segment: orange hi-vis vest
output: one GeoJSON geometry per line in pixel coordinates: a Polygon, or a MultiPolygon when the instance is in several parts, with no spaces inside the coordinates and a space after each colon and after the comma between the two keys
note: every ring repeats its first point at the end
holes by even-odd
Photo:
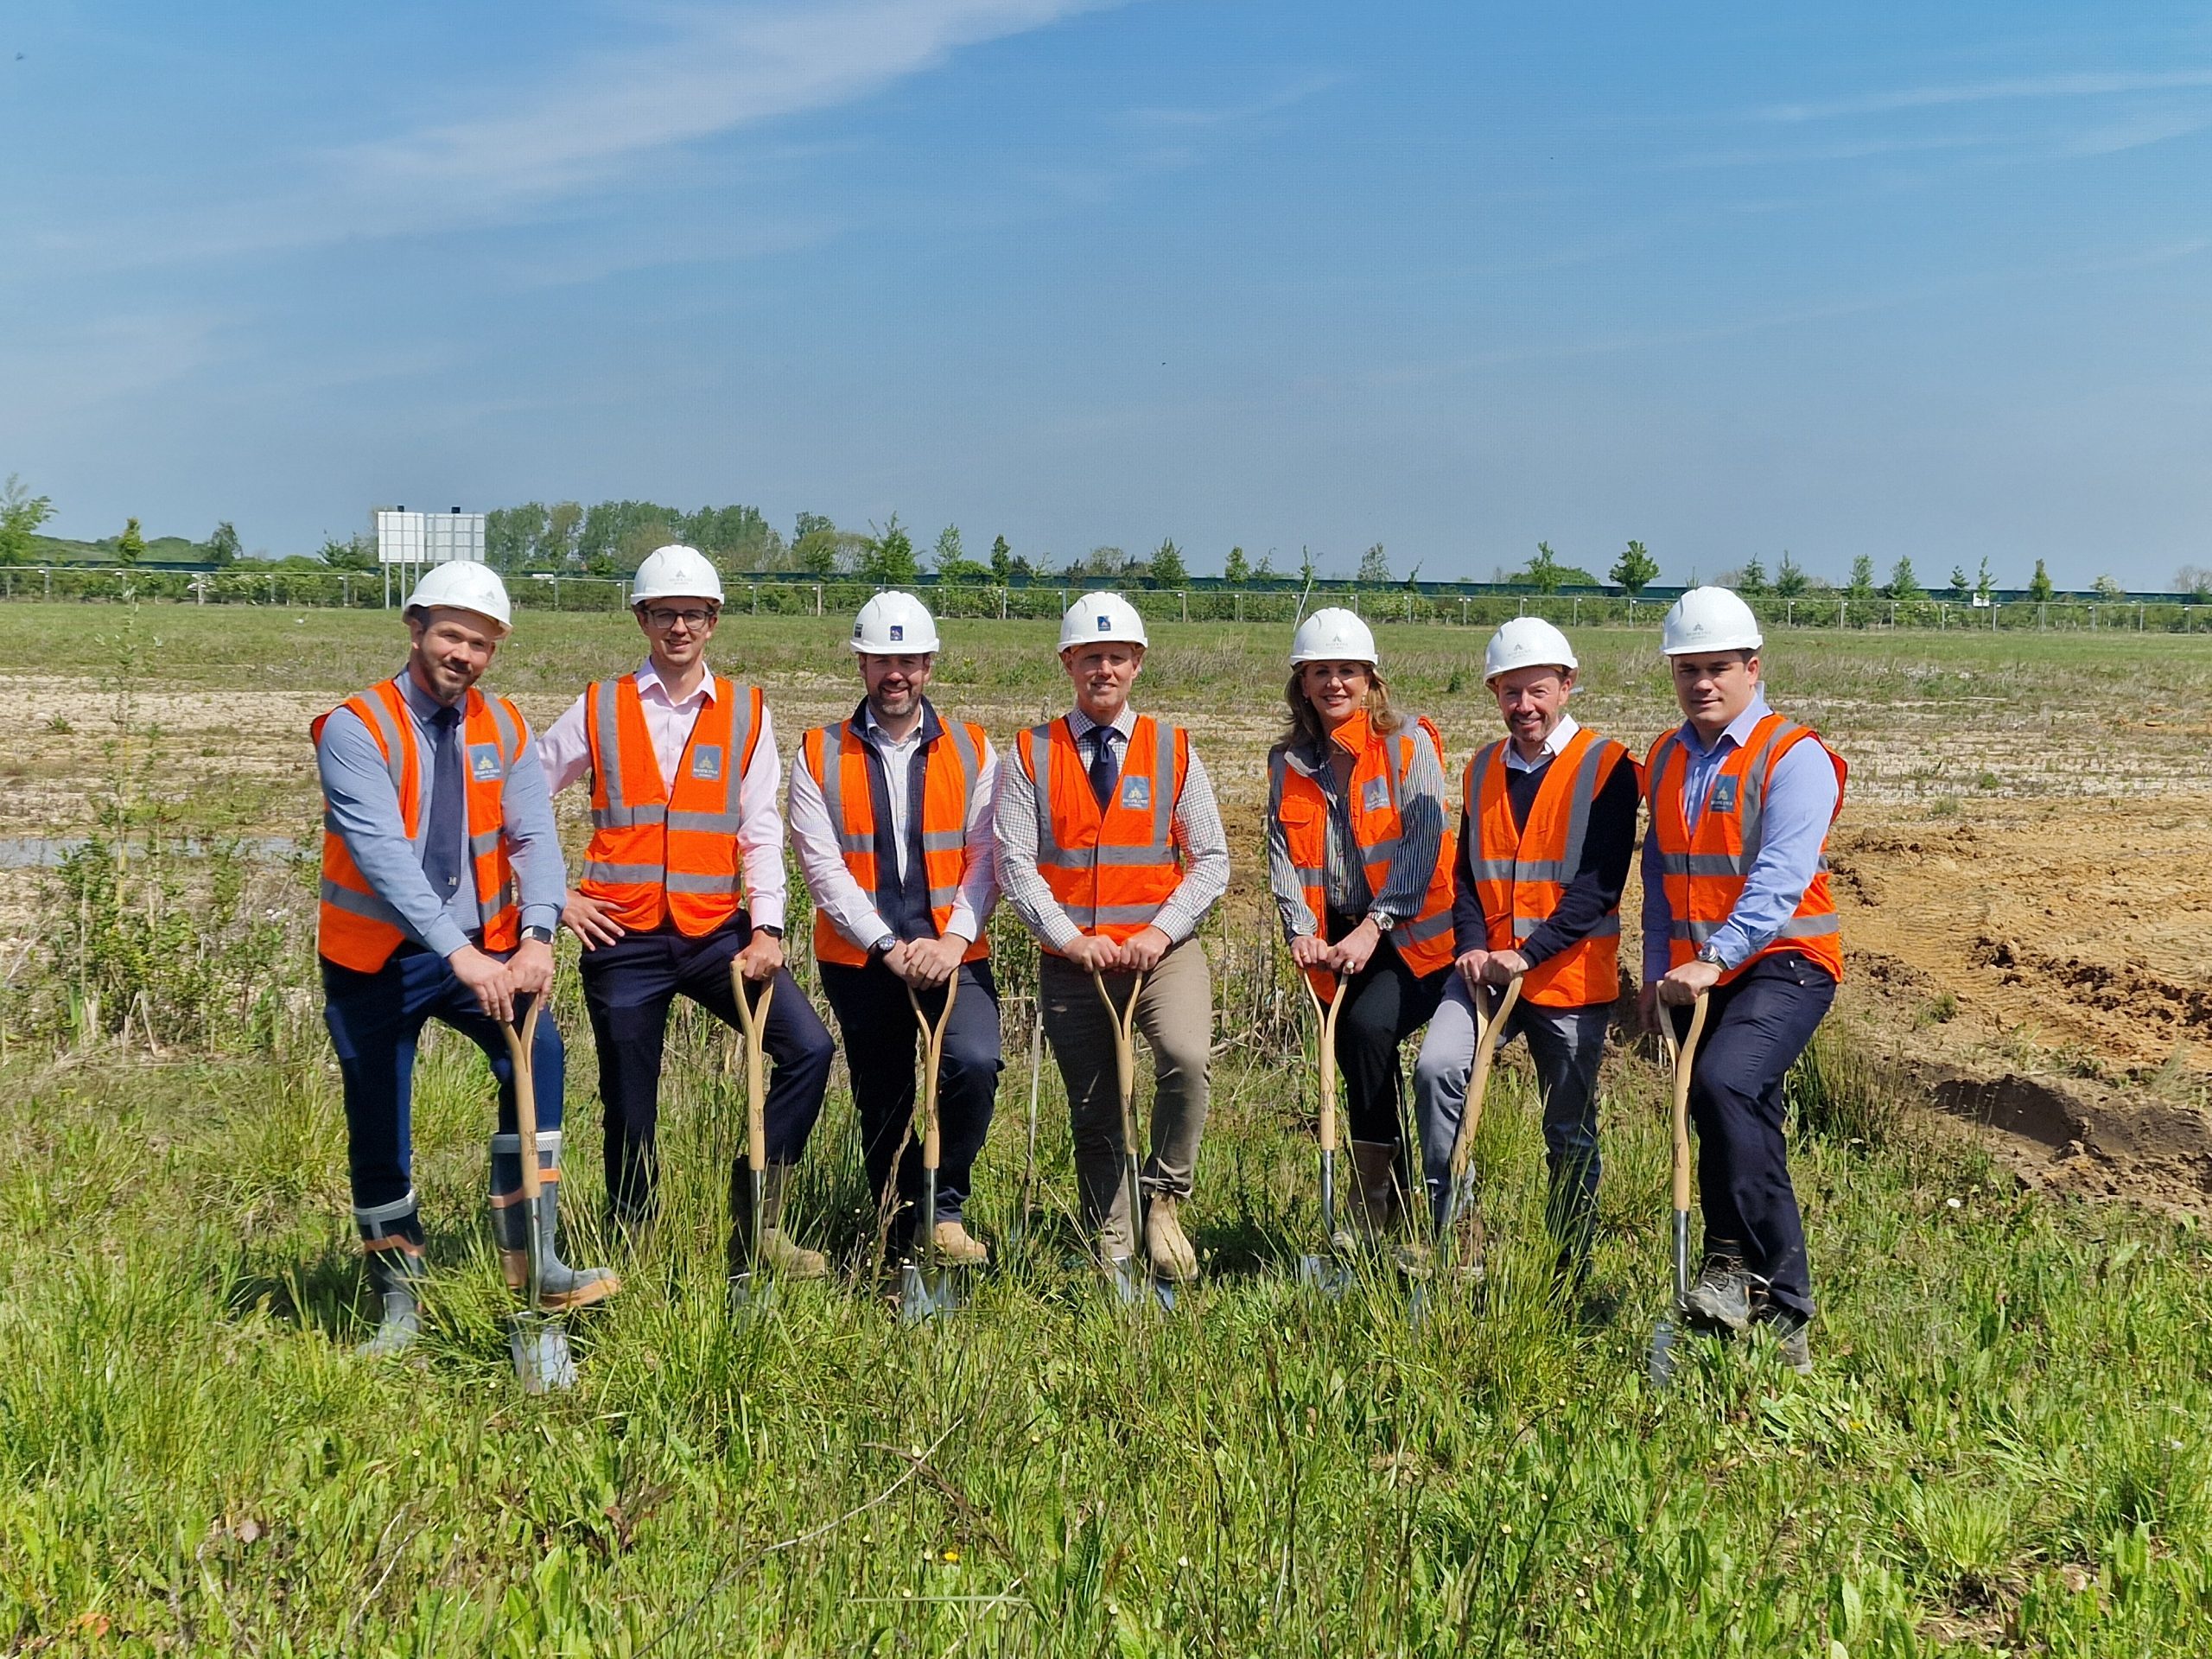
{"type": "MultiPolygon", "coordinates": [[[[480,948],[490,952],[511,951],[519,944],[519,916],[512,864],[504,834],[504,784],[527,743],[527,725],[512,702],[471,689],[466,695],[461,728],[468,846],[482,927],[480,948]]],[[[377,893],[353,860],[326,801],[317,946],[320,957],[346,969],[371,973],[379,971],[399,946],[411,937],[395,908],[377,893]]],[[[430,754],[418,739],[400,678],[395,676],[342,703],[360,719],[378,744],[397,791],[404,834],[418,852],[424,827],[422,804],[429,791],[430,754]]],[[[311,722],[311,738],[319,744],[328,712],[311,722]]]]}
{"type": "Polygon", "coordinates": [[[1173,812],[1189,771],[1189,742],[1185,730],[1140,715],[1125,743],[1123,762],[1113,798],[1102,814],[1090,780],[1087,761],[1065,717],[1022,732],[1016,740],[1020,767],[1035,792],[1039,830],[1038,869],[1055,899],[1082,931],[1122,943],[1148,925],[1181,881],[1182,864],[1173,839],[1173,812]]]}
{"type": "MultiPolygon", "coordinates": [[[[1759,848],[1764,797],[1778,760],[1802,741],[1820,744],[1836,772],[1839,813],[1847,768],[1813,731],[1771,712],[1755,723],[1747,742],[1727,755],[1715,776],[1694,834],[1688,828],[1682,797],[1687,760],[1680,728],[1656,740],[1646,765],[1646,788],[1669,915],[1669,962],[1678,967],[1726,922],[1738,899],[1759,848]]],[[[1824,842],[1818,867],[1796,911],[1771,942],[1719,980],[1726,984],[1762,957],[1793,951],[1808,956],[1840,980],[1844,963],[1824,842]]]]}
{"type": "MultiPolygon", "coordinates": [[[[1377,734],[1363,711],[1331,734],[1328,743],[1344,747],[1354,756],[1346,804],[1371,895],[1382,892],[1402,840],[1402,798],[1422,738],[1432,745],[1440,766],[1445,754],[1440,733],[1427,716],[1415,717],[1393,734],[1377,734]]],[[[1286,845],[1318,932],[1325,926],[1325,868],[1329,810],[1325,794],[1315,778],[1292,764],[1287,747],[1279,747],[1270,756],[1271,810],[1284,830],[1286,845]]],[[[1452,957],[1452,874],[1456,855],[1456,832],[1447,821],[1440,828],[1439,855],[1418,914],[1401,922],[1386,934],[1408,969],[1423,976],[1446,966],[1452,957]]]]}
{"type": "MultiPolygon", "coordinates": [[[[949,923],[965,870],[966,827],[970,798],[981,774],[987,739],[983,728],[971,722],[944,722],[939,736],[923,747],[917,759],[925,769],[919,840],[932,925],[941,938],[949,923]]],[[[809,730],[801,741],[801,760],[821,791],[844,861],[855,881],[872,896],[877,893],[879,872],[875,809],[864,737],[850,719],[838,724],[809,730]]],[[[817,961],[854,966],[866,965],[868,952],[841,933],[825,910],[817,906],[813,936],[817,961]]],[[[988,957],[988,938],[977,938],[963,955],[963,963],[988,957]]]]}
{"type": "Polygon", "coordinates": [[[728,923],[741,906],[741,862],[738,842],[740,788],[764,723],[762,693],[718,677],[695,720],[678,762],[672,791],[663,781],[633,673],[612,683],[594,682],[585,693],[585,728],[592,775],[591,819],[593,829],[579,890],[606,908],[626,931],[651,931],[670,919],[685,937],[703,937],[728,923]]]}
{"type": "MultiPolygon", "coordinates": [[[[1547,766],[1524,825],[1517,824],[1510,795],[1506,757],[1510,739],[1493,743],[1470,760],[1465,773],[1464,804],[1475,841],[1469,861],[1486,927],[1486,949],[1495,951],[1519,947],[1553,914],[1581,865],[1592,805],[1620,764],[1635,765],[1625,746],[1582,728],[1547,766]]],[[[1522,978],[1522,1000],[1548,1007],[1580,1007],[1612,1001],[1618,994],[1618,905],[1580,939],[1532,968],[1522,978]]]]}

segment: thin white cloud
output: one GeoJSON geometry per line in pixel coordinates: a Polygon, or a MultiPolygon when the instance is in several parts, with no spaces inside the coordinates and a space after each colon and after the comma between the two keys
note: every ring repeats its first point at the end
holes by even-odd
{"type": "Polygon", "coordinates": [[[1881,91],[1827,99],[1769,105],[1754,112],[1758,118],[1775,123],[1795,123],[1916,109],[2005,101],[2064,99],[2151,92],[2212,89],[2212,67],[2159,72],[2080,73],[2005,79],[1977,83],[1881,91]]]}
{"type": "Polygon", "coordinates": [[[1241,124],[1281,111],[1340,83],[1340,76],[1314,75],[1300,79],[1264,95],[1224,105],[1205,106],[1145,106],[1127,111],[1123,118],[1135,125],[1156,129],[1179,130],[1209,129],[1241,124]]]}

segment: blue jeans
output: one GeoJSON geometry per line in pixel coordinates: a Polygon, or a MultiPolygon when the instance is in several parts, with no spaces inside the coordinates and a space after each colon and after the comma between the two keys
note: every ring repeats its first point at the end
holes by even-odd
{"type": "MultiPolygon", "coordinates": [[[[358,1211],[390,1206],[407,1195],[411,1186],[411,1077],[419,1033],[434,1017],[468,1038],[486,1053],[499,1090],[497,1130],[506,1135],[516,1131],[512,1065],[501,1027],[486,1015],[443,958],[420,946],[404,945],[376,973],[356,972],[325,960],[320,963],[326,996],[325,1018],[340,1066],[346,1120],[353,1204],[358,1211]]],[[[532,1052],[537,1127],[541,1135],[557,1135],[562,1124],[565,1070],[562,1038],[551,1018],[539,1018],[532,1052]]]]}
{"type": "Polygon", "coordinates": [[[1788,1167],[1783,1085],[1785,1075],[1808,1043],[1836,995],[1836,981],[1810,958],[1794,951],[1757,959],[1736,980],[1709,993],[1707,1025],[1693,1067],[1688,1107],[1698,1134],[1698,1174],[1707,1255],[1739,1255],[1747,1269],[1767,1281],[1770,1301],[1798,1319],[1815,1313],[1802,1218],[1788,1167]]]}
{"type": "MultiPolygon", "coordinates": [[[[1595,1087],[1611,1009],[1607,1003],[1559,1009],[1518,1002],[1500,1039],[1500,1047],[1517,1035],[1526,1037],[1536,1072],[1549,1174],[1548,1229],[1561,1247],[1579,1255],[1586,1249],[1594,1224],[1596,1195],[1601,1172],[1595,1087]]],[[[1431,1198],[1440,1207],[1448,1186],[1450,1157],[1462,1116],[1475,1048],[1473,1006],[1464,981],[1454,971],[1422,1046],[1415,1071],[1416,1109],[1431,1198]]]]}

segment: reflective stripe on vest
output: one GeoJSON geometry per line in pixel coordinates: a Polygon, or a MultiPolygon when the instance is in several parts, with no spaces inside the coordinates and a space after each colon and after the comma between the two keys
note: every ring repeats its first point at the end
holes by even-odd
{"type": "Polygon", "coordinates": [[[1147,926],[1181,880],[1182,868],[1173,840],[1173,814],[1187,775],[1189,747],[1184,730],[1139,715],[1126,742],[1123,764],[1110,804],[1102,815],[1093,792],[1086,761],[1065,718],[1022,732],[1017,741],[1018,761],[1035,798],[1039,830],[1038,870],[1058,902],[1080,930],[1121,942],[1147,926]]]}
{"type": "MultiPolygon", "coordinates": [[[[965,870],[967,814],[980,773],[986,738],[982,727],[969,722],[945,722],[938,739],[923,747],[916,760],[925,768],[919,839],[933,926],[941,938],[950,921],[965,870]]],[[[803,761],[821,792],[844,861],[855,882],[874,899],[879,889],[874,807],[865,740],[849,721],[806,732],[800,747],[803,761]]],[[[867,948],[847,938],[817,904],[813,932],[817,960],[859,967],[867,962],[867,948]]],[[[988,957],[988,938],[972,940],[962,960],[975,961],[988,957]]]]}
{"type": "MultiPolygon", "coordinates": [[[[1329,746],[1345,747],[1354,757],[1346,805],[1371,897],[1383,892],[1402,841],[1402,802],[1419,744],[1426,737],[1442,765],[1441,734],[1427,717],[1414,717],[1394,734],[1376,734],[1363,713],[1330,736],[1329,746]],[[1370,785],[1382,783],[1382,798],[1370,804],[1370,785]]],[[[1325,873],[1329,812],[1327,796],[1314,776],[1292,766],[1287,748],[1278,747],[1270,755],[1270,810],[1284,831],[1285,843],[1318,933],[1325,922],[1325,873]]],[[[1457,834],[1448,822],[1440,825],[1439,853],[1417,914],[1399,923],[1388,935],[1403,963],[1418,976],[1447,966],[1452,956],[1452,872],[1457,851],[1457,834]]]]}
{"type": "MultiPolygon", "coordinates": [[[[1469,860],[1485,923],[1487,948],[1494,951],[1521,945],[1554,912],[1582,862],[1592,806],[1619,763],[1632,762],[1625,747],[1581,728],[1544,770],[1525,825],[1516,823],[1510,793],[1505,739],[1491,745],[1471,760],[1464,775],[1463,804],[1476,839],[1469,860]]],[[[1523,977],[1522,997],[1540,1006],[1567,1008],[1612,1001],[1618,994],[1620,918],[1618,905],[1580,939],[1539,963],[1523,977]]]]}
{"type": "MultiPolygon", "coordinates": [[[[1669,954],[1671,965],[1681,965],[1728,922],[1760,849],[1764,797],[1777,763],[1801,741],[1820,746],[1836,772],[1839,813],[1847,771],[1846,764],[1810,730],[1770,712],[1755,725],[1749,741],[1726,757],[1713,779],[1693,832],[1682,797],[1688,760],[1679,728],[1654,743],[1647,766],[1646,789],[1657,859],[1669,913],[1669,954]]],[[[1762,957],[1792,951],[1808,956],[1840,979],[1844,963],[1824,842],[1814,874],[1795,912],[1751,958],[1720,976],[1725,985],[1762,957]]]]}
{"type": "Polygon", "coordinates": [[[585,728],[592,776],[591,836],[579,890],[608,909],[620,926],[634,931],[656,929],[665,917],[686,937],[702,937],[730,921],[743,903],[741,859],[736,839],[741,818],[739,793],[762,726],[762,692],[719,677],[695,719],[677,762],[673,790],[663,780],[633,673],[612,683],[594,682],[585,694],[585,728]]]}
{"type": "MultiPolygon", "coordinates": [[[[488,951],[511,951],[520,941],[515,883],[504,835],[504,785],[527,743],[527,728],[518,712],[504,698],[487,697],[473,687],[466,696],[461,733],[467,844],[479,911],[481,948],[488,951]]],[[[359,972],[378,972],[410,934],[396,909],[378,894],[353,858],[327,799],[316,948],[322,958],[359,972]]],[[[419,743],[401,682],[397,677],[356,696],[341,706],[356,714],[377,743],[394,785],[403,833],[420,857],[423,802],[430,785],[428,748],[419,743]]],[[[328,714],[311,722],[311,737],[319,743],[328,714]]]]}

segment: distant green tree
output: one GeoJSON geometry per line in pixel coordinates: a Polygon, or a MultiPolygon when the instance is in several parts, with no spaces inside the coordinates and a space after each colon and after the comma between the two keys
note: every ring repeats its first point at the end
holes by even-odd
{"type": "Polygon", "coordinates": [[[1883,595],[1891,601],[1916,601],[1926,599],[1926,594],[1918,582],[1910,557],[1902,556],[1894,565],[1890,579],[1882,590],[1883,595]]]}
{"type": "Polygon", "coordinates": [[[894,512],[881,529],[864,544],[856,574],[864,581],[886,588],[910,587],[914,584],[919,573],[912,539],[894,512]]]}
{"type": "Polygon", "coordinates": [[[1993,578],[1988,559],[1986,556],[1980,562],[1979,570],[1974,588],[1974,596],[1986,604],[1993,601],[1995,590],[1993,578]]]}
{"type": "Polygon", "coordinates": [[[2174,574],[2172,581],[2173,590],[2184,596],[2190,603],[2201,603],[2212,599],[2212,569],[2192,564],[2185,564],[2174,574]]]}
{"type": "Polygon", "coordinates": [[[1660,567],[1640,540],[1630,540],[1610,572],[1611,580],[1632,598],[1659,577],[1660,567]]]}
{"type": "Polygon", "coordinates": [[[1362,555],[1357,566],[1356,578],[1362,585],[1387,586],[1392,579],[1384,544],[1378,542],[1367,548],[1362,555]]]}
{"type": "Polygon", "coordinates": [[[1971,582],[1962,564],[1955,564],[1950,575],[1948,585],[1952,598],[1959,602],[1966,602],[1971,595],[1971,582]]]}
{"type": "Polygon", "coordinates": [[[1755,555],[1738,571],[1734,585],[1736,591],[1746,597],[1763,597],[1770,592],[1770,584],[1761,560],[1755,555]]]}
{"type": "Polygon", "coordinates": [[[125,528],[113,545],[118,560],[125,566],[135,567],[143,560],[146,551],[146,545],[137,518],[128,518],[125,528]]]}
{"type": "Polygon", "coordinates": [[[1547,542],[1539,541],[1537,554],[1524,571],[1522,579],[1540,594],[1554,594],[1562,584],[1562,565],[1547,542]]]}
{"type": "Polygon", "coordinates": [[[345,540],[334,537],[327,537],[317,555],[323,563],[332,569],[346,570],[365,570],[376,569],[378,564],[374,538],[364,533],[345,540]]]}
{"type": "MultiPolygon", "coordinates": [[[[1250,570],[1251,579],[1255,581],[1270,581],[1276,577],[1278,573],[1275,568],[1274,550],[1270,549],[1250,570]]],[[[1309,558],[1307,568],[1311,569],[1309,558]]]]}
{"type": "Polygon", "coordinates": [[[2107,573],[2097,576],[2093,585],[2093,590],[2101,601],[2119,601],[2125,599],[2126,591],[2118,581],[2107,573]]]}
{"type": "Polygon", "coordinates": [[[226,566],[235,562],[241,555],[240,537],[231,521],[220,521],[200,548],[207,562],[218,566],[226,566]]]}
{"type": "Polygon", "coordinates": [[[512,507],[494,509],[486,514],[486,562],[502,573],[512,573],[530,568],[535,563],[547,535],[550,514],[543,503],[533,501],[512,507]]]}
{"type": "Polygon", "coordinates": [[[0,564],[14,564],[29,561],[32,553],[32,540],[41,525],[51,518],[54,509],[49,497],[32,495],[17,474],[10,474],[0,489],[0,564]]]}
{"type": "Polygon", "coordinates": [[[1871,602],[1876,595],[1873,566],[1871,556],[1862,554],[1853,557],[1850,578],[1846,592],[1847,600],[1853,603],[1871,602]]]}
{"type": "Polygon", "coordinates": [[[1233,545],[1227,556],[1222,577],[1226,584],[1239,585],[1248,583],[1252,578],[1252,569],[1244,550],[1241,545],[1233,545]]]}
{"type": "Polygon", "coordinates": [[[1014,573],[1014,561],[1006,537],[1001,534],[995,536],[990,554],[989,565],[992,580],[1001,586],[1009,583],[1014,573]]]}
{"type": "Polygon", "coordinates": [[[796,568],[822,578],[836,575],[842,550],[840,535],[835,524],[827,516],[802,512],[797,515],[791,548],[796,568]]]}
{"type": "Polygon", "coordinates": [[[1774,582],[1774,590],[1777,596],[1785,599],[1792,599],[1802,595],[1809,588],[1809,577],[1796,563],[1786,548],[1779,563],[1774,582]]]}
{"type": "Polygon", "coordinates": [[[1149,562],[1148,575],[1153,585],[1161,588],[1179,588],[1188,584],[1189,574],[1181,550],[1172,538],[1164,538],[1154,552],[1149,562]]]}
{"type": "Polygon", "coordinates": [[[1299,577],[1302,588],[1310,588],[1317,575],[1317,569],[1310,550],[1310,547],[1301,544],[1301,563],[1299,577]]]}
{"type": "Polygon", "coordinates": [[[2036,562],[2034,572],[2027,590],[2030,601],[2039,603],[2047,602],[2052,598],[2055,590],[2053,582],[2048,574],[2044,560],[2039,557],[2036,562]]]}
{"type": "Polygon", "coordinates": [[[956,525],[947,525],[940,532],[932,550],[932,565],[940,582],[959,584],[978,584],[990,581],[993,574],[990,567],[964,556],[960,532],[956,525]]]}

